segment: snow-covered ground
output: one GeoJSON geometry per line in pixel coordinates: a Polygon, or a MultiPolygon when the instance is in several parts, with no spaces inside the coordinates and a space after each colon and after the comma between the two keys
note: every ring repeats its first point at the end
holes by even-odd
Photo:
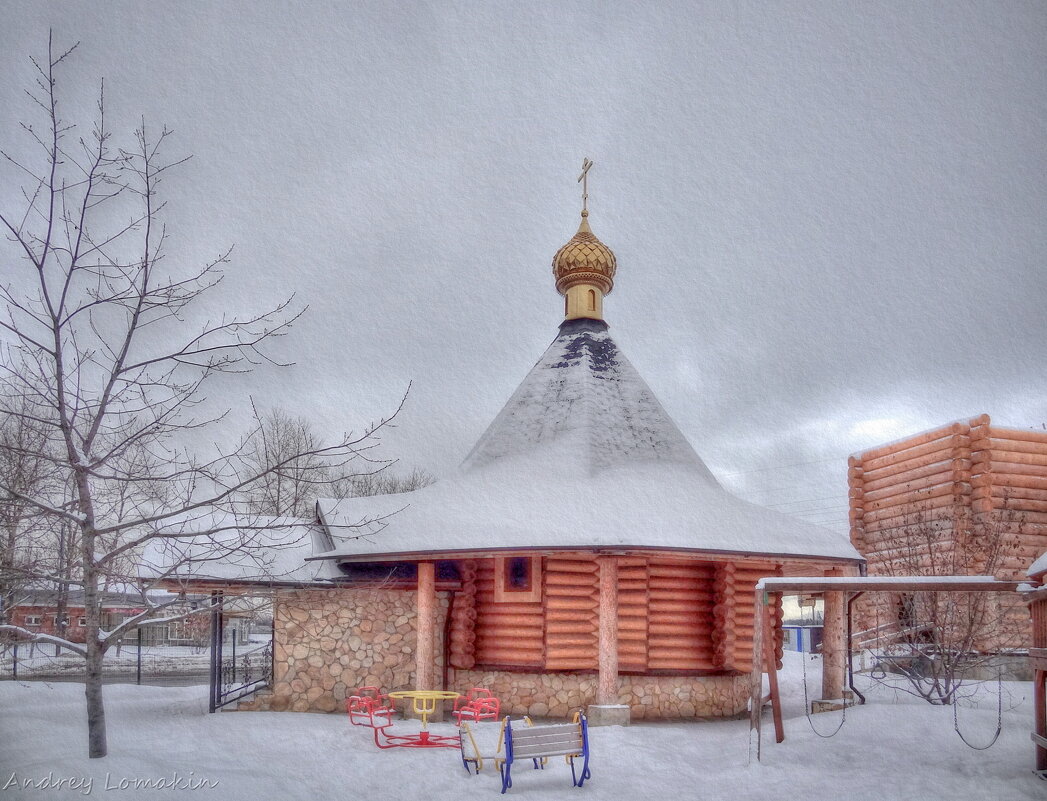
{"type": "MultiPolygon", "coordinates": [[[[115,685],[106,688],[110,757],[87,760],[82,688],[76,684],[4,682],[0,684],[0,800],[74,798],[106,793],[136,801],[175,798],[237,800],[341,798],[352,799],[455,799],[497,796],[501,783],[489,768],[479,776],[467,776],[455,750],[377,750],[366,728],[350,726],[344,715],[273,713],[207,713],[204,687],[164,688],[115,685]],[[175,788],[147,789],[133,785],[135,780],[175,782],[175,788]],[[24,787],[25,779],[43,786],[24,787]]],[[[882,801],[1004,801],[1045,798],[1047,784],[1033,776],[1031,683],[1004,683],[1003,733],[993,748],[981,752],[967,748],[954,731],[952,709],[932,707],[905,694],[881,687],[871,690],[869,705],[849,709],[840,733],[828,740],[815,736],[803,714],[802,655],[789,653],[782,678],[786,741],[775,745],[768,715],[762,762],[750,761],[748,722],[648,723],[591,730],[592,778],[580,791],[570,786],[570,769],[555,759],[544,772],[519,769],[509,796],[531,798],[760,800],[775,799],[882,801]]],[[[988,743],[997,726],[996,682],[985,685],[977,706],[960,708],[960,724],[971,742],[988,743]]],[[[840,722],[839,712],[814,716],[814,724],[825,733],[840,722]]],[[[820,665],[809,662],[809,685],[816,686],[820,665]]],[[[447,723],[432,728],[451,731],[447,723]]]]}

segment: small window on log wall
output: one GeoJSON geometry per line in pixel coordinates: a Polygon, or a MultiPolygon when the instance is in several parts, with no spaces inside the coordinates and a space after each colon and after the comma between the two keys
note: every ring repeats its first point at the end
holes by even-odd
{"type": "Polygon", "coordinates": [[[525,557],[511,557],[504,560],[504,586],[506,592],[525,592],[530,591],[532,583],[531,579],[530,560],[525,557]]]}
{"type": "Polygon", "coordinates": [[[540,557],[516,556],[512,557],[496,557],[495,562],[495,602],[536,602],[541,600],[540,557]]]}

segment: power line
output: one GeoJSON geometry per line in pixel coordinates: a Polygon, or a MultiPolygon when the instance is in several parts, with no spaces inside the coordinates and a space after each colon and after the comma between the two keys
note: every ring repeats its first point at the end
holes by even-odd
{"type": "Polygon", "coordinates": [[[759,488],[760,487],[745,488],[749,492],[757,492],[761,493],[795,491],[802,489],[811,489],[815,491],[825,491],[826,484],[833,483],[831,479],[822,479],[822,480],[811,482],[800,482],[783,486],[759,488]]]}
{"type": "Polygon", "coordinates": [[[782,502],[771,504],[763,504],[771,508],[799,503],[810,503],[828,500],[842,500],[839,495],[827,496],[828,497],[806,499],[782,502]]]}
{"type": "Polygon", "coordinates": [[[785,467],[791,467],[804,466],[834,461],[846,461],[848,455],[838,456],[798,463],[791,463],[783,465],[776,465],[764,468],[758,468],[750,470],[738,471],[731,473],[723,473],[722,476],[733,476],[781,469],[785,467]]]}

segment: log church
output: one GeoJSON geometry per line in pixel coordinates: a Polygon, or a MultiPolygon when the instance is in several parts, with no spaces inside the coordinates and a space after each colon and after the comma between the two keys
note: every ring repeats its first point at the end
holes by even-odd
{"type": "MultiPolygon", "coordinates": [[[[584,708],[593,724],[662,718],[726,717],[744,714],[749,695],[755,583],[761,576],[857,575],[861,558],[844,536],[741,500],[724,490],[619,347],[605,318],[604,305],[617,277],[617,256],[591,230],[585,194],[579,227],[551,260],[555,288],[563,298],[563,317],[554,339],[453,475],[411,493],[319,501],[306,581],[286,582],[275,591],[273,685],[253,703],[257,708],[336,712],[357,686],[459,690],[485,686],[501,699],[503,713],[563,717],[584,708]]],[[[780,608],[777,649],[781,651],[780,608]]]]}

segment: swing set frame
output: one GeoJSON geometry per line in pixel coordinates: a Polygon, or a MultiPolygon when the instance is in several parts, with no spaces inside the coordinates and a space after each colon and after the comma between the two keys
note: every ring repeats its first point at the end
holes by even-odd
{"type": "Polygon", "coordinates": [[[755,730],[757,762],[760,760],[762,739],[762,710],[768,703],[771,707],[776,743],[782,743],[785,738],[777,676],[771,596],[843,593],[846,619],[846,635],[845,644],[848,685],[864,705],[865,698],[854,687],[851,661],[852,603],[865,592],[953,592],[970,593],[1015,592],[1021,582],[1001,581],[991,576],[934,576],[870,577],[816,576],[811,577],[768,577],[760,579],[755,588],[754,608],[758,625],[754,626],[752,668],[750,690],[750,741],[755,730]],[[763,695],[763,673],[768,675],[769,694],[763,695]]]}

